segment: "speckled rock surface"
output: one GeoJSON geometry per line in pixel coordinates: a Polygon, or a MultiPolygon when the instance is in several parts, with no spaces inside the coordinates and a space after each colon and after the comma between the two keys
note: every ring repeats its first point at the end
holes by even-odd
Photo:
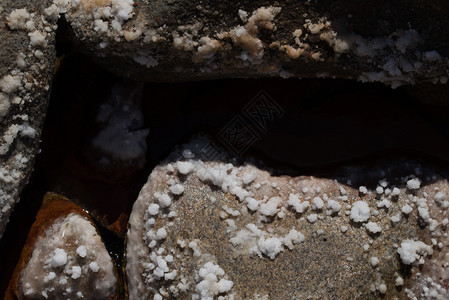
{"type": "Polygon", "coordinates": [[[26,245],[22,252],[20,260],[16,268],[5,297],[7,299],[116,299],[116,280],[114,267],[112,261],[92,220],[82,209],[64,197],[49,192],[45,197],[43,205],[29,234],[26,245]]]}
{"type": "Polygon", "coordinates": [[[51,1],[19,1],[5,0],[0,3],[0,74],[0,238],[3,233],[7,222],[22,189],[25,184],[32,169],[33,164],[39,145],[41,130],[47,107],[51,80],[55,63],[55,52],[54,45],[56,22],[59,17],[59,11],[45,9],[50,6],[51,1]]]}
{"type": "Polygon", "coordinates": [[[447,283],[449,277],[447,271],[448,241],[446,229],[449,187],[446,174],[412,161],[399,160],[387,161],[371,166],[347,166],[332,175],[314,176],[289,176],[275,170],[263,169],[249,163],[209,161],[208,140],[200,139],[192,142],[174,153],[153,171],[133,207],[127,241],[127,274],[130,299],[163,299],[167,298],[220,299],[358,299],[396,298],[443,299],[448,296],[447,283]]]}
{"type": "Polygon", "coordinates": [[[425,81],[446,83],[448,74],[448,39],[441,31],[447,24],[448,4],[444,1],[432,1],[426,4],[416,1],[379,2],[333,1],[204,1],[200,3],[184,0],[162,1],[128,0],[69,1],[54,0],[61,4],[66,2],[66,17],[70,25],[70,32],[82,48],[105,67],[123,75],[145,80],[160,81],[213,79],[227,77],[323,77],[352,78],[363,81],[379,81],[394,86],[425,81]]]}

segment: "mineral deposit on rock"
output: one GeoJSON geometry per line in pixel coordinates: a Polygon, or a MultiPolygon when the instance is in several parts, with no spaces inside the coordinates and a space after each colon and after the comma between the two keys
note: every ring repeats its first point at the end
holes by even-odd
{"type": "Polygon", "coordinates": [[[127,271],[130,299],[162,299],[167,298],[192,299],[289,299],[293,297],[299,299],[375,299],[384,295],[389,299],[407,297],[421,299],[435,296],[441,299],[449,296],[445,283],[448,279],[447,267],[449,254],[446,228],[449,222],[447,214],[449,186],[446,178],[436,173],[434,169],[403,160],[388,161],[373,168],[360,166],[346,167],[336,176],[287,176],[278,171],[258,167],[250,162],[241,164],[233,158],[225,161],[208,159],[208,140],[198,139],[179,149],[154,169],[135,204],[130,219],[127,243],[127,271]]]}

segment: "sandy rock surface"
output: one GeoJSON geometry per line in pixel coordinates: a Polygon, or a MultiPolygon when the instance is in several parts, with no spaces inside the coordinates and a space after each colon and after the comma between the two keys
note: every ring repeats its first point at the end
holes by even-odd
{"type": "Polygon", "coordinates": [[[389,161],[374,167],[348,166],[332,176],[288,176],[274,170],[265,170],[248,163],[242,165],[232,160],[226,162],[208,161],[208,140],[196,140],[173,154],[153,171],[134,206],[130,219],[127,241],[127,271],[130,299],[194,298],[198,299],[284,299],[292,297],[299,299],[375,299],[381,297],[404,299],[408,297],[443,299],[448,296],[447,286],[448,240],[446,231],[449,188],[446,175],[418,163],[401,160],[389,161]]]}

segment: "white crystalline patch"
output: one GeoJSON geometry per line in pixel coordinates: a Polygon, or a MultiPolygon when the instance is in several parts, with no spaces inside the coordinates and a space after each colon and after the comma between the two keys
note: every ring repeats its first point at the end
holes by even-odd
{"type": "Polygon", "coordinates": [[[176,184],[174,185],[169,187],[169,190],[172,194],[177,195],[181,195],[184,191],[184,186],[181,184],[176,184]]]}
{"type": "Polygon", "coordinates": [[[282,249],[282,243],[280,239],[274,237],[266,239],[265,240],[262,236],[258,242],[258,246],[260,251],[271,259],[273,260],[282,249]]]}
{"type": "Polygon", "coordinates": [[[169,207],[171,204],[172,200],[170,196],[165,193],[154,192],[154,197],[158,200],[160,207],[169,207]]]}
{"type": "Polygon", "coordinates": [[[159,212],[159,205],[154,203],[153,203],[149,205],[147,210],[150,215],[157,215],[159,212]]]}
{"type": "Polygon", "coordinates": [[[30,38],[30,42],[31,46],[36,47],[45,47],[47,43],[45,37],[45,35],[41,32],[37,30],[30,33],[28,33],[28,35],[30,38]]]}
{"type": "Polygon", "coordinates": [[[320,210],[321,209],[324,207],[324,201],[319,197],[314,197],[313,201],[312,202],[315,208],[320,210]]]}
{"type": "Polygon", "coordinates": [[[115,13],[117,21],[121,24],[125,21],[132,17],[133,11],[133,7],[134,1],[132,0],[112,0],[112,8],[115,13]]]}
{"type": "Polygon", "coordinates": [[[156,235],[157,240],[165,239],[167,236],[167,232],[165,228],[161,228],[157,230],[156,235]]]}
{"type": "Polygon", "coordinates": [[[166,273],[164,275],[164,279],[167,280],[174,280],[176,277],[178,272],[176,271],[178,270],[173,270],[172,272],[166,273]]]}
{"type": "Polygon", "coordinates": [[[51,266],[54,267],[59,267],[65,265],[67,262],[67,254],[63,249],[57,248],[56,250],[55,248],[54,254],[51,259],[51,266]]]}
{"type": "Polygon", "coordinates": [[[410,205],[406,204],[408,205],[403,206],[401,210],[402,210],[403,213],[407,215],[411,213],[413,210],[413,209],[410,205]]]}
{"type": "Polygon", "coordinates": [[[76,250],[76,252],[79,256],[83,258],[86,257],[87,253],[87,250],[85,246],[79,246],[76,250]]]}
{"type": "Polygon", "coordinates": [[[294,194],[290,194],[287,203],[294,208],[296,212],[301,213],[305,212],[309,206],[310,205],[308,201],[305,201],[301,202],[299,198],[295,195],[294,194]]]}
{"type": "Polygon", "coordinates": [[[217,265],[211,262],[207,262],[199,271],[199,277],[201,281],[197,284],[195,288],[196,294],[192,296],[192,299],[212,299],[219,294],[226,293],[232,289],[234,282],[232,281],[221,278],[220,280],[219,277],[225,276],[225,272],[217,265]]]}
{"type": "MultiPolygon", "coordinates": [[[[95,20],[94,25],[94,30],[98,32],[107,32],[108,28],[108,23],[107,21],[99,20],[95,20]]],[[[139,63],[143,64],[145,63],[140,63],[142,62],[137,59],[136,60],[136,56],[134,56],[134,60],[139,63]]]]}
{"type": "Polygon", "coordinates": [[[232,216],[236,216],[240,215],[240,212],[231,208],[230,208],[226,205],[225,205],[221,208],[227,213],[232,216]]]}
{"type": "Polygon", "coordinates": [[[72,273],[71,278],[76,279],[80,278],[81,276],[81,267],[79,266],[72,266],[72,273]]]}
{"type": "Polygon", "coordinates": [[[393,216],[390,218],[391,222],[396,223],[397,223],[401,220],[400,215],[397,215],[393,216]]]}
{"type": "Polygon", "coordinates": [[[359,188],[359,192],[363,194],[367,194],[368,192],[367,188],[364,186],[360,186],[359,188]]]}
{"type": "Polygon", "coordinates": [[[189,248],[191,248],[193,250],[194,254],[194,256],[198,257],[201,256],[201,252],[199,248],[198,243],[195,241],[193,241],[188,244],[189,248]]]}
{"type": "Polygon", "coordinates": [[[441,202],[445,200],[445,194],[443,192],[439,192],[435,194],[435,199],[437,202],[441,202]]]}
{"type": "Polygon", "coordinates": [[[239,9],[238,13],[240,18],[243,22],[246,22],[248,18],[248,13],[246,11],[242,10],[239,9]]]}
{"type": "Polygon", "coordinates": [[[305,238],[303,234],[292,228],[285,236],[275,236],[272,234],[262,230],[258,229],[256,225],[252,224],[248,224],[246,228],[234,233],[234,236],[229,240],[232,245],[239,248],[242,254],[256,254],[262,257],[262,253],[272,259],[273,259],[286,247],[291,250],[293,249],[294,245],[298,244],[304,241],[305,238]]]}
{"type": "Polygon", "coordinates": [[[327,205],[327,214],[330,214],[337,213],[341,210],[342,206],[340,203],[334,200],[328,200],[327,205]]]}
{"type": "Polygon", "coordinates": [[[252,172],[245,173],[242,178],[242,182],[246,185],[252,182],[253,182],[257,175],[256,172],[252,171],[252,172]]]}
{"type": "Polygon", "coordinates": [[[398,196],[400,193],[400,189],[396,187],[394,188],[393,189],[391,193],[392,196],[398,196]]]}
{"type": "Polygon", "coordinates": [[[7,23],[9,28],[12,29],[27,29],[27,27],[26,23],[30,20],[31,16],[30,15],[25,8],[21,9],[17,9],[13,10],[7,18],[8,23],[7,23]]]}
{"type": "Polygon", "coordinates": [[[0,93],[0,120],[8,113],[11,106],[11,103],[8,95],[3,94],[5,93],[0,93]]]}
{"type": "Polygon", "coordinates": [[[409,265],[414,264],[417,260],[419,264],[423,264],[425,262],[421,259],[428,255],[432,255],[433,253],[432,247],[427,245],[420,241],[404,240],[401,244],[397,251],[401,259],[404,264],[409,265]]]}
{"type": "Polygon", "coordinates": [[[421,182],[420,180],[415,178],[416,179],[411,179],[407,181],[407,188],[411,190],[415,190],[420,188],[421,182]]]}
{"type": "Polygon", "coordinates": [[[273,216],[276,214],[278,206],[281,204],[282,200],[281,198],[277,197],[271,197],[269,201],[260,205],[259,212],[264,215],[267,216],[273,216]]]}
{"type": "Polygon", "coordinates": [[[280,239],[284,245],[288,247],[291,251],[293,249],[293,245],[298,244],[304,241],[305,239],[304,235],[300,232],[294,229],[291,229],[289,233],[283,237],[280,238],[280,239]]]}
{"type": "Polygon", "coordinates": [[[44,278],[44,282],[45,282],[55,279],[56,275],[55,272],[51,272],[46,276],[44,278]]]}
{"type": "Polygon", "coordinates": [[[383,187],[379,186],[376,188],[376,193],[379,194],[383,194],[384,192],[384,191],[383,187]]]}
{"type": "Polygon", "coordinates": [[[384,200],[378,202],[377,205],[378,208],[383,208],[381,207],[390,208],[391,206],[391,202],[389,200],[385,199],[382,199],[384,200]]]}
{"type": "Polygon", "coordinates": [[[249,197],[245,198],[245,200],[247,204],[248,209],[250,209],[252,211],[257,211],[259,206],[259,202],[253,198],[252,197],[249,197]]]}
{"type": "Polygon", "coordinates": [[[387,289],[386,285],[382,283],[383,284],[380,284],[377,288],[377,289],[381,294],[385,294],[387,290],[387,289]]]}
{"type": "Polygon", "coordinates": [[[374,267],[378,265],[379,264],[379,260],[378,257],[371,257],[370,260],[370,264],[374,267]]]}
{"type": "Polygon", "coordinates": [[[36,130],[27,124],[24,124],[19,126],[20,134],[21,136],[28,137],[34,139],[36,135],[36,130]]]}
{"type": "Polygon", "coordinates": [[[8,94],[10,94],[17,90],[17,89],[21,84],[21,80],[19,76],[7,75],[0,79],[0,89],[3,93],[8,94]]]}
{"type": "Polygon", "coordinates": [[[307,220],[311,223],[312,223],[316,222],[318,217],[317,214],[310,214],[307,218],[307,220]]]}
{"type": "Polygon", "coordinates": [[[350,217],[354,222],[363,222],[367,221],[370,217],[371,216],[370,211],[370,209],[367,203],[363,201],[357,201],[352,205],[350,217]]]}
{"type": "Polygon", "coordinates": [[[179,161],[176,163],[176,167],[181,174],[186,175],[190,173],[193,170],[194,166],[191,162],[187,162],[179,161]]]}
{"type": "Polygon", "coordinates": [[[431,219],[430,220],[430,215],[428,210],[427,208],[419,207],[418,210],[419,216],[427,223],[429,223],[431,219]]]}
{"type": "Polygon", "coordinates": [[[44,10],[44,14],[46,15],[47,19],[54,21],[56,21],[60,16],[60,12],[59,8],[56,4],[52,4],[52,5],[44,10]]]}
{"type": "Polygon", "coordinates": [[[89,264],[89,268],[94,272],[98,272],[99,271],[99,267],[97,263],[98,262],[92,262],[89,264]]]}
{"type": "Polygon", "coordinates": [[[368,222],[366,225],[367,230],[372,233],[378,233],[382,231],[382,229],[377,223],[373,222],[368,222]]]}

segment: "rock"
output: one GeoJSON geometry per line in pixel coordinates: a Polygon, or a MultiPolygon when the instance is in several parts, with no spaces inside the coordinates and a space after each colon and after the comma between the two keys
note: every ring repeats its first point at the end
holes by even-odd
{"type": "Polygon", "coordinates": [[[43,205],[29,234],[27,241],[15,270],[6,294],[6,299],[34,299],[38,298],[65,299],[70,297],[88,299],[116,299],[117,283],[114,266],[108,252],[103,243],[96,227],[86,212],[67,199],[55,194],[49,193],[45,196],[43,205]]]}
{"type": "Polygon", "coordinates": [[[393,87],[420,82],[446,83],[448,73],[448,38],[440,32],[447,23],[447,4],[443,1],[433,1],[425,5],[418,1],[402,1],[360,5],[353,1],[325,1],[315,2],[279,1],[275,2],[265,1],[228,1],[222,2],[204,1],[200,4],[186,0],[168,1],[117,0],[109,1],[97,1],[83,0],[74,2],[55,0],[55,5],[67,12],[65,16],[70,26],[65,35],[72,35],[74,42],[106,68],[124,76],[153,81],[185,81],[223,78],[286,77],[309,78],[349,78],[367,82],[382,82],[393,87]]]}
{"type": "Polygon", "coordinates": [[[34,160],[38,150],[42,126],[47,108],[50,85],[56,59],[54,46],[56,22],[59,17],[58,8],[50,9],[50,1],[40,1],[36,2],[4,0],[0,5],[0,18],[2,26],[0,28],[0,238],[3,233],[7,222],[22,189],[26,183],[33,166],[34,160]]]}
{"type": "Polygon", "coordinates": [[[130,299],[174,298],[211,299],[221,295],[221,299],[284,299],[291,298],[350,299],[405,298],[448,297],[448,274],[445,269],[449,255],[446,228],[448,224],[448,174],[429,166],[421,166],[418,162],[402,160],[389,160],[370,166],[347,166],[327,175],[288,174],[281,171],[258,166],[250,161],[240,162],[206,139],[199,138],[180,148],[154,169],[135,203],[130,217],[126,251],[128,286],[130,299]]]}
{"type": "Polygon", "coordinates": [[[93,136],[87,143],[86,147],[85,154],[90,164],[96,172],[105,174],[104,176],[110,181],[128,176],[142,169],[145,164],[146,158],[147,143],[146,140],[149,133],[148,129],[144,128],[144,120],[142,112],[142,100],[143,84],[135,82],[123,80],[112,87],[107,101],[100,106],[96,121],[95,128],[91,132],[93,136]]]}

